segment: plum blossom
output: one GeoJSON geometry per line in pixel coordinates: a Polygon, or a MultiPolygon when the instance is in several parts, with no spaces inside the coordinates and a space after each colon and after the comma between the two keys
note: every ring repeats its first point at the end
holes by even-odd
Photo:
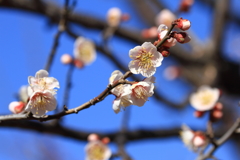
{"type": "Polygon", "coordinates": [[[161,24],[166,24],[167,26],[171,26],[172,22],[176,19],[176,17],[171,11],[167,9],[164,9],[160,11],[157,15],[155,19],[155,22],[157,26],[161,24]]]}
{"type": "MultiPolygon", "coordinates": [[[[131,92],[130,85],[128,84],[121,84],[111,90],[112,94],[114,94],[116,97],[113,103],[113,109],[115,113],[119,113],[119,111],[123,108],[131,105],[132,103],[131,96],[132,90],[131,92]]],[[[119,80],[120,80],[123,75],[120,71],[116,70],[111,74],[111,77],[109,79],[109,84],[111,84],[111,85],[119,80]]]]}
{"type": "Polygon", "coordinates": [[[119,8],[115,7],[111,8],[110,8],[107,13],[107,21],[109,26],[113,27],[117,27],[120,23],[122,15],[121,10],[119,8]]]}
{"type": "Polygon", "coordinates": [[[196,93],[191,94],[190,99],[190,103],[193,107],[194,108],[199,111],[207,111],[213,109],[218,99],[219,99],[220,93],[219,89],[215,88],[211,88],[208,86],[201,86],[196,93]]]}
{"type": "Polygon", "coordinates": [[[192,131],[188,126],[184,125],[182,127],[182,131],[180,133],[181,138],[183,142],[189,149],[195,151],[195,153],[198,149],[206,147],[209,143],[209,141],[205,134],[203,132],[199,131],[192,131]]]}
{"type": "Polygon", "coordinates": [[[75,60],[79,61],[83,65],[88,65],[93,62],[96,58],[96,52],[94,43],[90,40],[83,37],[78,37],[75,42],[74,45],[74,56],[75,60]]]}
{"type": "Polygon", "coordinates": [[[134,59],[128,65],[130,70],[133,74],[137,74],[141,73],[144,77],[151,77],[156,71],[156,67],[158,67],[161,65],[163,58],[162,54],[159,52],[158,52],[156,48],[152,43],[148,42],[145,42],[141,45],[143,46],[137,46],[129,51],[129,55],[131,59],[134,59]]]}
{"type": "Polygon", "coordinates": [[[59,88],[59,84],[58,80],[52,77],[48,77],[48,72],[45,70],[40,70],[36,73],[35,77],[29,76],[28,78],[29,86],[30,84],[29,90],[29,94],[30,98],[25,110],[27,111],[31,111],[33,115],[37,116],[41,116],[45,114],[46,112],[51,111],[55,109],[57,104],[56,98],[54,96],[56,93],[56,89],[54,88],[59,88]]]}
{"type": "Polygon", "coordinates": [[[144,80],[144,81],[134,83],[131,87],[132,92],[131,96],[132,102],[133,100],[133,105],[136,105],[140,107],[141,106],[143,106],[148,99],[148,97],[151,97],[153,95],[154,91],[153,92],[154,86],[153,84],[155,80],[155,77],[150,77],[145,79],[144,80]]]}
{"type": "MultiPolygon", "coordinates": [[[[166,25],[162,24],[160,26],[159,24],[158,31],[159,35],[158,38],[159,36],[159,41],[161,41],[166,35],[168,31],[168,27],[166,25]]],[[[162,46],[170,48],[171,47],[175,46],[177,42],[178,41],[174,38],[170,38],[166,40],[162,46]]]]}
{"type": "Polygon", "coordinates": [[[90,141],[85,148],[86,156],[85,160],[108,160],[111,156],[112,153],[111,152],[110,148],[102,142],[99,140],[95,140],[97,141],[90,141]]]}

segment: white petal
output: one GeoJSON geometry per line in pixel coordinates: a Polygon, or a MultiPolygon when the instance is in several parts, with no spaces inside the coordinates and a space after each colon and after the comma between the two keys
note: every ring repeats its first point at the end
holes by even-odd
{"type": "Polygon", "coordinates": [[[153,58],[152,57],[153,65],[154,67],[158,67],[162,64],[163,58],[162,54],[159,52],[155,52],[153,58]]]}
{"type": "Polygon", "coordinates": [[[38,70],[40,71],[36,72],[35,77],[38,78],[48,77],[49,74],[48,73],[46,70],[38,70]]]}
{"type": "Polygon", "coordinates": [[[164,24],[160,24],[157,30],[158,32],[159,33],[160,33],[164,31],[168,31],[168,27],[164,24]]]}
{"type": "Polygon", "coordinates": [[[155,53],[157,51],[155,46],[150,42],[144,42],[142,45],[143,48],[146,49],[147,52],[151,51],[152,54],[155,50],[155,53]]]}
{"type": "Polygon", "coordinates": [[[131,59],[135,59],[137,57],[135,56],[139,56],[137,55],[141,52],[139,51],[143,48],[140,46],[136,46],[136,47],[130,50],[129,52],[129,56],[131,59]]]}
{"type": "Polygon", "coordinates": [[[156,70],[156,68],[155,67],[151,67],[151,68],[147,70],[142,70],[144,69],[140,70],[140,73],[145,77],[150,77],[155,74],[156,70]]]}
{"type": "Polygon", "coordinates": [[[120,102],[121,102],[119,98],[116,98],[113,102],[113,107],[112,107],[115,113],[119,113],[120,109],[121,109],[120,106],[120,102]]]}
{"type": "Polygon", "coordinates": [[[59,83],[60,82],[56,79],[52,77],[45,77],[45,81],[47,84],[48,89],[60,88],[59,83]]]}
{"type": "Polygon", "coordinates": [[[139,74],[140,73],[140,69],[139,62],[135,60],[131,61],[130,61],[128,66],[130,71],[134,74],[139,74]]]}
{"type": "Polygon", "coordinates": [[[123,76],[122,72],[118,70],[114,70],[116,71],[112,72],[111,77],[109,79],[109,84],[112,84],[118,80],[123,76]]]}
{"type": "Polygon", "coordinates": [[[37,80],[35,77],[29,76],[28,78],[28,82],[31,86],[32,85],[36,84],[37,80]]]}
{"type": "Polygon", "coordinates": [[[153,76],[147,78],[146,79],[145,77],[144,82],[148,82],[155,83],[156,78],[153,76]]]}
{"type": "Polygon", "coordinates": [[[52,111],[52,110],[56,109],[57,103],[56,99],[52,94],[51,92],[46,92],[45,94],[48,98],[49,101],[48,102],[46,106],[46,110],[48,111],[52,111]]]}
{"type": "Polygon", "coordinates": [[[138,98],[137,98],[133,96],[132,98],[133,104],[134,105],[136,105],[140,107],[144,105],[146,101],[144,99],[138,98]]]}

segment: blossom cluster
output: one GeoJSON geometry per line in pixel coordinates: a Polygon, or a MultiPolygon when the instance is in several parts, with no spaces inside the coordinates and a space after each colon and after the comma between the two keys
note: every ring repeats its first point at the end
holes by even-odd
{"type": "MultiPolygon", "coordinates": [[[[113,103],[113,109],[115,113],[118,113],[122,108],[127,107],[131,105],[143,106],[148,99],[148,97],[150,97],[153,95],[154,91],[153,92],[154,87],[153,83],[155,83],[155,77],[148,77],[150,78],[145,78],[144,80],[139,82],[135,82],[132,84],[121,84],[111,90],[111,93],[116,96],[116,97],[113,103]]],[[[115,83],[116,83],[121,79],[123,75],[120,71],[117,70],[112,73],[110,78],[109,79],[109,84],[112,85],[115,83]]]]}
{"type": "Polygon", "coordinates": [[[13,113],[20,113],[24,111],[29,111],[34,115],[38,117],[45,115],[48,111],[51,111],[55,109],[57,105],[57,102],[55,97],[56,93],[57,90],[54,88],[60,88],[58,80],[52,77],[48,77],[48,72],[45,70],[40,70],[36,73],[35,77],[29,76],[28,79],[29,86],[27,87],[21,88],[20,93],[20,99],[23,101],[18,102],[14,102],[10,103],[9,108],[13,113]]]}

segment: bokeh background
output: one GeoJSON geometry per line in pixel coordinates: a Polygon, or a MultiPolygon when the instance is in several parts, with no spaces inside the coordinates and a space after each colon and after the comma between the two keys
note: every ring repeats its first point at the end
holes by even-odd
{"type": "MultiPolygon", "coordinates": [[[[0,111],[1,115],[10,114],[8,104],[16,99],[18,91],[22,85],[26,85],[28,76],[34,76],[37,71],[44,68],[53,43],[54,37],[57,31],[57,23],[52,22],[44,15],[4,6],[0,2],[0,73],[0,98],[1,106],[0,111]]],[[[103,101],[91,107],[76,114],[65,116],[62,120],[63,126],[88,132],[109,133],[121,130],[123,125],[127,126],[127,130],[132,131],[139,129],[153,130],[158,129],[169,129],[186,124],[196,129],[206,130],[207,115],[197,120],[193,115],[194,109],[188,104],[179,110],[151,97],[143,107],[131,106],[118,114],[113,113],[112,104],[114,96],[110,95],[103,101]]],[[[14,127],[0,126],[0,159],[7,160],[41,160],[45,159],[54,160],[81,160],[85,158],[84,147],[88,142],[57,135],[14,127]]],[[[69,108],[77,107],[95,97],[105,89],[108,84],[108,79],[113,71],[119,69],[106,55],[98,52],[96,61],[82,69],[74,69],[72,76],[72,88],[69,94],[69,108]]],[[[197,155],[186,148],[178,135],[164,137],[143,139],[129,142],[125,145],[127,153],[135,160],[193,160],[197,155]]],[[[150,4],[154,9],[145,4],[144,13],[152,10],[156,14],[161,11],[153,5],[152,0],[147,1],[141,0],[95,0],[83,1],[79,0],[74,8],[73,13],[77,12],[95,17],[105,23],[107,10],[112,7],[119,7],[123,13],[129,13],[130,19],[126,22],[121,23],[120,27],[127,28],[137,31],[148,28],[154,25],[143,19],[136,4],[145,3],[150,4]]],[[[157,92],[170,102],[177,104],[181,104],[187,99],[189,94],[196,90],[197,86],[193,84],[184,76],[180,76],[173,80],[167,79],[164,73],[169,66],[182,66],[173,55],[164,59],[162,66],[157,69],[156,78],[156,86],[157,92]]],[[[216,17],[212,4],[219,2],[212,0],[196,0],[189,13],[180,13],[177,17],[183,17],[190,20],[192,25],[189,34],[193,33],[198,38],[200,47],[207,47],[211,40],[211,36],[214,30],[213,22],[216,17]]],[[[69,66],[63,65],[60,61],[61,56],[65,53],[73,54],[74,39],[67,34],[63,33],[51,68],[50,75],[58,79],[61,87],[57,93],[58,107],[62,109],[66,76],[69,66]]],[[[224,31],[224,39],[221,47],[224,59],[239,66],[240,58],[240,34],[239,21],[227,21],[224,31]]],[[[137,43],[121,36],[116,35],[111,38],[108,44],[109,48],[122,65],[127,66],[130,60],[128,53],[130,49],[142,43],[137,43]]],[[[239,160],[239,139],[235,138],[228,141],[216,151],[215,156],[222,160],[239,160]]],[[[71,24],[71,26],[76,33],[93,40],[98,45],[102,45],[102,29],[71,24]]],[[[228,119],[226,127],[230,126],[234,121],[239,111],[238,106],[239,94],[233,94],[229,91],[227,96],[222,98],[232,105],[226,106],[236,113],[226,112],[224,119],[228,119]]],[[[240,4],[238,0],[230,0],[228,12],[240,19],[239,12],[240,4]]],[[[161,0],[157,1],[174,12],[177,10],[181,0],[161,0]]],[[[63,8],[64,0],[45,1],[63,8]]],[[[118,151],[116,143],[109,143],[114,154],[118,151]]],[[[219,129],[223,122],[218,122],[215,127],[219,129]]],[[[152,16],[153,22],[156,17],[152,16]]],[[[184,49],[189,49],[187,45],[184,49]]]]}

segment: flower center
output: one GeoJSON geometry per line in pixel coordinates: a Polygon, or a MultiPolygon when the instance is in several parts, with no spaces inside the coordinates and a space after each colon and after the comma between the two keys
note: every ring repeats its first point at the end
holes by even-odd
{"type": "Polygon", "coordinates": [[[136,98],[140,99],[144,99],[146,102],[148,95],[148,94],[144,87],[142,86],[136,86],[133,90],[133,94],[134,94],[136,98]]]}
{"type": "Polygon", "coordinates": [[[201,95],[201,104],[203,105],[207,105],[212,102],[213,97],[212,94],[206,91],[201,95]]]}
{"type": "Polygon", "coordinates": [[[139,63],[140,68],[143,68],[147,70],[151,68],[153,64],[152,65],[152,61],[151,59],[153,56],[154,55],[150,52],[151,50],[148,52],[144,49],[143,48],[141,52],[137,57],[136,55],[136,59],[140,62],[139,63]]]}
{"type": "Polygon", "coordinates": [[[88,153],[89,159],[94,160],[102,160],[104,159],[104,155],[105,149],[103,146],[96,144],[95,145],[91,147],[88,151],[88,153]]]}
{"type": "Polygon", "coordinates": [[[46,106],[49,102],[50,104],[49,98],[45,95],[40,93],[36,93],[32,98],[31,105],[32,107],[36,107],[36,114],[38,114],[38,110],[40,109],[42,110],[46,110],[46,106]]]}

